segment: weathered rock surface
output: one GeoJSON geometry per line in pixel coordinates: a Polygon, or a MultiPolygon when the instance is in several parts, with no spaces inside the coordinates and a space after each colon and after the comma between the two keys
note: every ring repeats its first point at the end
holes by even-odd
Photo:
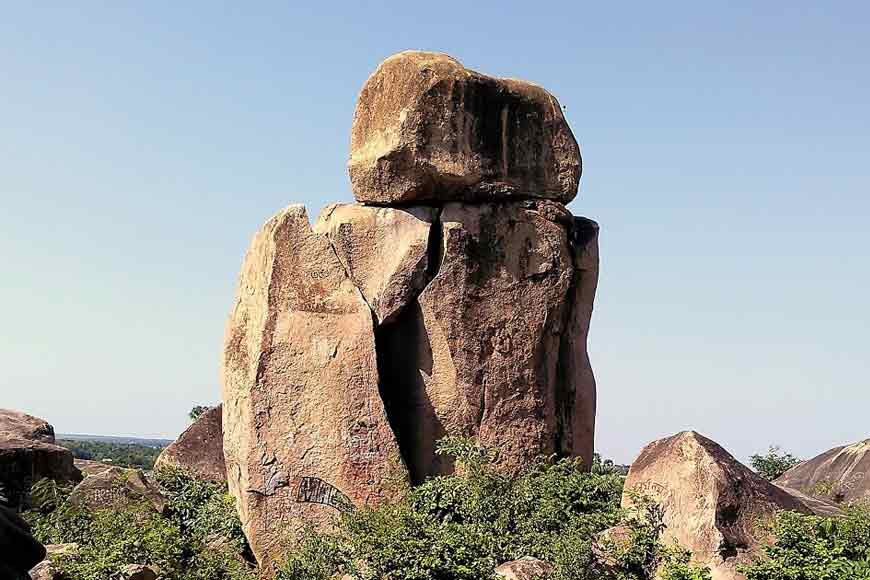
{"type": "Polygon", "coordinates": [[[810,495],[839,503],[850,503],[870,500],[870,439],[861,442],[832,449],[798,465],[788,471],[774,482],[779,485],[797,490],[810,495]]]}
{"type": "Polygon", "coordinates": [[[226,483],[226,472],[223,449],[222,414],[222,405],[218,405],[206,411],[171,444],[164,449],[158,457],[155,463],[155,469],[170,466],[180,467],[196,477],[205,480],[220,483],[226,483]]]}
{"type": "Polygon", "coordinates": [[[430,279],[430,268],[438,266],[430,256],[430,231],[437,212],[433,208],[412,207],[404,209],[371,207],[355,204],[334,204],[324,208],[314,230],[327,235],[338,257],[351,280],[357,287],[375,314],[379,323],[389,322],[418,295],[430,279]]]}
{"type": "Polygon", "coordinates": [[[68,449],[55,445],[54,428],[43,420],[14,410],[0,409],[0,496],[5,497],[5,503],[17,510],[25,508],[29,505],[29,497],[30,487],[40,479],[47,478],[60,482],[73,482],[81,480],[81,475],[73,465],[73,455],[68,449]]]}
{"type": "Polygon", "coordinates": [[[122,569],[120,576],[121,580],[157,580],[157,574],[151,567],[140,564],[129,564],[122,569]]]}
{"type": "Polygon", "coordinates": [[[14,580],[28,577],[29,570],[35,566],[45,558],[46,552],[44,547],[32,535],[28,524],[10,509],[0,506],[0,578],[14,580]]]}
{"type": "Polygon", "coordinates": [[[77,543],[66,543],[64,544],[51,544],[45,546],[46,554],[46,558],[29,571],[31,580],[64,580],[64,576],[60,570],[56,568],[53,562],[53,557],[71,555],[77,553],[79,546],[77,543]]]}
{"type": "Polygon", "coordinates": [[[508,580],[532,580],[536,578],[541,578],[551,573],[555,569],[552,565],[546,562],[530,557],[525,557],[520,559],[505,563],[496,568],[495,572],[496,576],[502,577],[508,580]]]}
{"type": "Polygon", "coordinates": [[[710,567],[713,580],[734,580],[745,578],[735,570],[739,564],[748,563],[756,554],[761,545],[771,539],[763,526],[777,511],[786,510],[813,513],[813,509],[798,498],[765,480],[741,464],[719,445],[697,433],[689,431],[649,443],[632,465],[627,479],[622,503],[625,508],[634,505],[633,493],[639,493],[659,504],[662,510],[665,540],[669,543],[675,540],[693,552],[694,561],[710,567]]]}
{"type": "Polygon", "coordinates": [[[75,458],[74,463],[75,467],[82,473],[84,477],[101,473],[106,471],[114,467],[111,463],[106,463],[98,461],[75,458]]]}
{"type": "Polygon", "coordinates": [[[147,478],[141,470],[116,467],[111,468],[89,475],[74,488],[68,499],[71,504],[91,510],[110,509],[119,509],[139,503],[143,503],[161,514],[166,510],[167,502],[160,492],[158,487],[147,478]]]}
{"type": "Polygon", "coordinates": [[[567,203],[575,197],[581,172],[581,160],[579,148],[555,97],[539,86],[525,81],[490,77],[467,69],[459,62],[445,54],[426,52],[406,51],[387,58],[368,79],[359,97],[353,121],[349,170],[354,195],[358,201],[382,204],[401,204],[463,200],[479,201],[536,197],[552,199],[567,203]]]}
{"type": "Polygon", "coordinates": [[[304,206],[290,206],[271,219],[255,236],[243,265],[236,302],[227,327],[222,366],[224,391],[223,429],[229,488],[237,500],[239,512],[248,540],[260,564],[268,569],[304,519],[325,525],[341,510],[382,500],[407,486],[407,475],[379,393],[373,314],[348,275],[326,236],[312,232],[304,206]]]}
{"type": "Polygon", "coordinates": [[[55,435],[53,426],[44,420],[21,412],[9,409],[0,409],[0,440],[17,438],[53,444],[55,443],[55,435]]]}
{"type": "Polygon", "coordinates": [[[544,201],[471,205],[445,204],[440,216],[440,265],[434,278],[420,294],[416,303],[403,311],[393,324],[378,328],[378,352],[382,391],[388,414],[415,484],[432,475],[450,472],[452,467],[434,454],[434,443],[445,435],[475,436],[483,445],[500,450],[500,464],[511,471],[542,453],[585,454],[590,462],[593,432],[589,409],[575,409],[578,400],[591,407],[594,422],[594,381],[585,353],[585,326],[577,322],[589,319],[597,271],[586,254],[594,255],[594,235],[575,245],[574,219],[561,204],[544,201]],[[584,270],[575,272],[574,254],[584,270]]]}

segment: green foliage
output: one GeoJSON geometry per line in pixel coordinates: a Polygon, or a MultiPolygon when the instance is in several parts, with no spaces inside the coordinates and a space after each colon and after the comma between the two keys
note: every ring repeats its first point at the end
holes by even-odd
{"type": "MultiPolygon", "coordinates": [[[[452,455],[456,460],[457,475],[432,478],[398,501],[341,515],[335,533],[306,532],[279,572],[279,580],[328,580],[336,574],[349,574],[358,580],[489,580],[498,564],[530,555],[556,565],[550,580],[579,580],[600,579],[638,580],[651,578],[663,549],[657,542],[658,530],[644,517],[633,518],[628,524],[640,541],[634,549],[644,553],[625,556],[650,563],[635,570],[606,570],[593,555],[593,542],[599,533],[624,519],[625,513],[619,508],[624,478],[599,464],[598,473],[585,473],[577,460],[541,458],[515,477],[508,477],[490,467],[495,455],[467,439],[448,438],[439,442],[438,453],[452,455]]],[[[669,556],[673,562],[670,580],[706,580],[706,575],[691,575],[696,569],[669,556]]]]}
{"type": "Polygon", "coordinates": [[[765,455],[756,454],[751,457],[751,465],[754,470],[767,480],[771,481],[776,479],[793,467],[799,464],[802,461],[789,453],[783,453],[779,446],[771,446],[765,455]]]}
{"type": "Polygon", "coordinates": [[[132,563],[141,563],[160,568],[162,578],[169,580],[253,580],[254,576],[245,561],[238,556],[247,549],[232,499],[221,486],[194,479],[179,469],[174,468],[159,472],[158,481],[168,501],[167,513],[160,515],[145,503],[120,510],[83,511],[64,501],[67,488],[57,488],[57,494],[49,493],[51,486],[41,482],[36,485],[56,507],[46,511],[47,503],[40,503],[41,509],[25,513],[37,539],[44,543],[79,543],[78,553],[58,557],[55,563],[66,575],[77,580],[109,580],[115,577],[123,566],[132,563]]]}
{"type": "Polygon", "coordinates": [[[209,406],[195,405],[188,414],[188,416],[191,421],[195,421],[200,418],[203,414],[212,408],[209,406]]]}
{"type": "Polygon", "coordinates": [[[30,490],[31,502],[34,508],[43,513],[48,513],[53,511],[61,505],[72,490],[72,486],[68,484],[62,484],[48,478],[43,478],[34,484],[30,490]]]}
{"type": "Polygon", "coordinates": [[[114,443],[102,441],[88,441],[58,440],[57,444],[70,449],[75,458],[99,461],[110,460],[111,464],[123,467],[130,467],[151,470],[162,449],[143,445],[133,444],[114,443]]]}
{"type": "Polygon", "coordinates": [[[751,580],[870,580],[870,509],[866,506],[854,506],[845,509],[845,516],[840,518],[829,518],[786,512],[779,514],[774,522],[772,531],[777,539],[773,545],[767,547],[763,558],[741,570],[751,580]]]}

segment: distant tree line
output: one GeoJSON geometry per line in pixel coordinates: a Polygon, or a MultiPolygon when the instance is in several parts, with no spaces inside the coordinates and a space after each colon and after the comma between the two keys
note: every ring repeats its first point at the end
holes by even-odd
{"type": "Polygon", "coordinates": [[[75,458],[99,461],[105,461],[117,466],[138,468],[146,470],[152,469],[155,461],[163,449],[135,444],[128,444],[94,441],[58,440],[58,444],[71,450],[75,458]]]}

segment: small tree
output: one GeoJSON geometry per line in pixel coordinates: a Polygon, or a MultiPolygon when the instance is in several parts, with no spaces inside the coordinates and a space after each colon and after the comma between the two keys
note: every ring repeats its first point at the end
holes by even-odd
{"type": "Polygon", "coordinates": [[[192,408],[188,415],[191,421],[195,421],[200,418],[203,414],[213,407],[207,406],[197,405],[192,408]]]}
{"type": "Polygon", "coordinates": [[[789,453],[784,453],[779,446],[771,446],[766,455],[754,454],[751,458],[751,465],[754,470],[767,480],[771,481],[776,479],[793,467],[799,464],[802,461],[789,453]]]}

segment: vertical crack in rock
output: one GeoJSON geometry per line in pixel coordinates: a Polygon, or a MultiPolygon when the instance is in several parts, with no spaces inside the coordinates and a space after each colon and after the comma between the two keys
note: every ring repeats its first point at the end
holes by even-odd
{"type": "MultiPolygon", "coordinates": [[[[378,324],[375,318],[375,346],[379,378],[379,390],[387,415],[388,420],[397,441],[403,461],[408,469],[412,485],[419,485],[429,476],[439,471],[439,462],[435,455],[434,443],[446,434],[427,395],[425,379],[432,375],[432,352],[418,299],[419,291],[388,323],[378,324]]],[[[433,217],[427,242],[426,263],[427,285],[438,275],[443,253],[441,247],[442,237],[439,208],[433,217]]]]}

